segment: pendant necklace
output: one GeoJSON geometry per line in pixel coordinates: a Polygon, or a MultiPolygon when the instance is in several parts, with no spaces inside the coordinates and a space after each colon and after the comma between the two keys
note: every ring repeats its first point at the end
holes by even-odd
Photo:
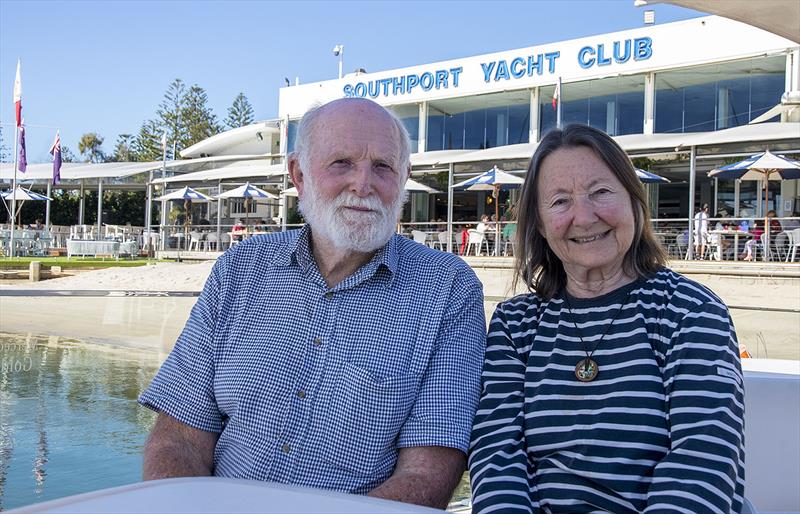
{"type": "Polygon", "coordinates": [[[593,349],[589,351],[582,337],[580,330],[577,325],[571,305],[568,299],[566,289],[564,292],[564,301],[570,314],[570,318],[581,342],[582,348],[586,355],[586,358],[582,359],[576,364],[574,372],[577,379],[582,382],[591,382],[599,375],[599,367],[596,361],[591,358],[623,309],[633,289],[632,288],[621,303],[619,308],[607,326],[606,330],[598,340],[593,349]]]}

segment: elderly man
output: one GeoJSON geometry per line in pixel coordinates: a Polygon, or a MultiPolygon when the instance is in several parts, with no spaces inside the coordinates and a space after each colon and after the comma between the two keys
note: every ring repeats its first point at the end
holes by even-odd
{"type": "Polygon", "coordinates": [[[485,326],[481,286],[474,274],[458,257],[429,249],[393,233],[405,199],[404,184],[410,173],[408,136],[400,121],[377,104],[363,99],[342,99],[311,110],[299,124],[295,153],[288,159],[289,173],[299,192],[300,208],[308,223],[303,229],[251,238],[220,257],[174,349],[139,402],[160,413],[145,449],[144,479],[207,475],[248,478],[344,491],[444,508],[464,469],[472,419],[476,407],[484,348],[485,326]]]}

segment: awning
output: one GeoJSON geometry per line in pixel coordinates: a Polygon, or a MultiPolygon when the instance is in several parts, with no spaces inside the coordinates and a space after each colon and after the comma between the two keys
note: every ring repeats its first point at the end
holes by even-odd
{"type": "MultiPolygon", "coordinates": [[[[133,175],[146,172],[152,169],[161,168],[161,162],[144,162],[140,163],[120,162],[112,163],[63,163],[60,172],[62,181],[99,178],[122,178],[133,175]]],[[[44,180],[52,179],[53,167],[52,163],[29,164],[25,173],[17,172],[17,181],[44,180]]],[[[12,180],[14,175],[14,163],[0,163],[0,180],[12,180]]]]}
{"type": "Polygon", "coordinates": [[[182,174],[170,177],[154,179],[153,183],[202,182],[241,178],[270,177],[279,176],[284,174],[284,164],[267,164],[263,161],[252,160],[232,163],[214,169],[182,174]]]}
{"type": "Polygon", "coordinates": [[[684,134],[684,139],[678,146],[684,148],[727,144],[731,143],[788,140],[795,139],[800,146],[800,123],[788,123],[772,122],[749,125],[744,125],[712,132],[689,134],[684,134]]]}

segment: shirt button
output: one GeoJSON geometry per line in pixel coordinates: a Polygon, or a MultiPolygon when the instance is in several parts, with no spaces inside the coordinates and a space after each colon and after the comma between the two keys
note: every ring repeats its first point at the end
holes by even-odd
{"type": "Polygon", "coordinates": [[[305,391],[301,390],[300,390],[296,392],[298,398],[303,399],[307,396],[306,395],[305,391]]]}
{"type": "Polygon", "coordinates": [[[282,452],[285,454],[289,454],[291,451],[291,447],[288,443],[284,443],[281,448],[282,452]]]}
{"type": "Polygon", "coordinates": [[[329,300],[334,297],[334,293],[330,291],[325,293],[324,297],[329,300]]]}
{"type": "Polygon", "coordinates": [[[323,342],[321,337],[317,337],[313,340],[313,344],[316,346],[320,346],[322,343],[323,342]]]}

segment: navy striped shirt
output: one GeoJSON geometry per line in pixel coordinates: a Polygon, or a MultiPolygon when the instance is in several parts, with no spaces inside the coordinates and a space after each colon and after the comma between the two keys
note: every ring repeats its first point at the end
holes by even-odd
{"type": "Polygon", "coordinates": [[[744,489],[744,392],[737,340],[729,313],[722,301],[708,289],[665,268],[649,278],[640,279],[606,295],[590,299],[567,298],[572,310],[568,309],[563,292],[547,302],[534,294],[521,295],[499,305],[490,324],[482,382],[482,395],[474,424],[469,463],[472,483],[474,512],[537,512],[560,513],[609,512],[620,514],[681,512],[689,514],[740,512],[744,489]],[[583,345],[590,350],[599,344],[593,356],[600,373],[593,382],[582,383],[574,376],[575,365],[586,356],[583,345]]]}
{"type": "Polygon", "coordinates": [[[214,454],[214,475],[272,481],[358,493],[367,493],[392,475],[400,447],[449,446],[466,452],[479,393],[485,329],[481,284],[471,269],[457,256],[433,250],[396,235],[366,264],[333,288],[326,286],[313,257],[307,228],[252,238],[235,246],[219,258],[171,354],[139,401],[146,406],[169,415],[197,429],[220,433],[214,454]]]}

